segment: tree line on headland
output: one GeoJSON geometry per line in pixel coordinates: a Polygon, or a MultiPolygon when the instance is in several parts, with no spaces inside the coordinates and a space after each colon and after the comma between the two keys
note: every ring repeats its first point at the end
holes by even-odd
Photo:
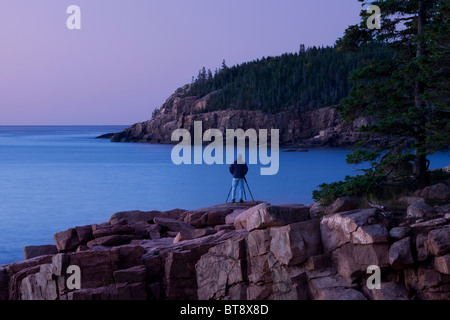
{"type": "Polygon", "coordinates": [[[212,93],[207,104],[207,111],[221,110],[229,108],[251,110],[260,110],[271,113],[295,109],[301,111],[311,110],[325,106],[336,105],[340,100],[348,95],[351,86],[349,78],[352,71],[369,59],[379,59],[388,55],[386,46],[380,45],[373,46],[354,52],[339,51],[334,47],[314,47],[305,49],[302,44],[298,53],[287,53],[277,57],[268,57],[230,67],[229,68],[224,60],[221,68],[215,70],[214,75],[210,70],[202,69],[194,80],[186,96],[196,96],[200,98],[212,93]]]}

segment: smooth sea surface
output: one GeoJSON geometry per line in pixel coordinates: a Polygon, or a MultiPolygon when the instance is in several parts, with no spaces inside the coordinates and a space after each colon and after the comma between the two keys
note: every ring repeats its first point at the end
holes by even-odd
{"type": "MultiPolygon", "coordinates": [[[[193,209],[224,203],[230,190],[231,180],[227,165],[174,165],[171,159],[172,146],[135,143],[112,143],[106,139],[94,139],[101,134],[120,131],[128,126],[0,126],[0,265],[23,260],[23,247],[30,245],[54,244],[53,234],[72,227],[105,222],[116,212],[134,210],[168,210],[176,208],[193,209]]],[[[278,174],[271,176],[260,176],[261,165],[249,165],[248,183],[255,199],[277,204],[298,203],[308,204],[312,202],[312,190],[322,183],[341,180],[347,175],[358,174],[356,167],[346,164],[345,159],[349,149],[309,149],[309,152],[280,152],[280,166],[278,174]]],[[[449,164],[448,152],[431,156],[431,168],[439,168],[449,164]]]]}

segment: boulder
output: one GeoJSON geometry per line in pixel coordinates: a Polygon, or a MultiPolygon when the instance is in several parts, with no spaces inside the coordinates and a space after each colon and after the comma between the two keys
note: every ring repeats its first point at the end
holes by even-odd
{"type": "Polygon", "coordinates": [[[96,288],[88,288],[74,291],[68,293],[64,295],[64,299],[69,300],[146,300],[147,296],[145,283],[132,283],[128,284],[122,283],[117,284],[112,284],[96,288]]]}
{"type": "MultiPolygon", "coordinates": [[[[160,233],[161,229],[158,225],[154,224],[150,224],[143,229],[145,231],[137,231],[136,233],[137,235],[142,234],[141,238],[147,238],[147,234],[149,239],[156,240],[161,238],[161,234],[160,233]]],[[[134,223],[133,227],[135,225],[134,223]]]]}
{"type": "Polygon", "coordinates": [[[224,224],[222,225],[218,225],[214,226],[214,229],[219,232],[219,231],[226,230],[235,230],[234,224],[224,224]]]}
{"type": "Polygon", "coordinates": [[[195,265],[198,260],[204,254],[203,250],[207,250],[207,248],[201,248],[201,252],[197,250],[184,251],[180,252],[174,251],[168,253],[163,266],[164,268],[163,289],[167,300],[197,300],[197,286],[195,269],[195,265]]]}
{"type": "Polygon", "coordinates": [[[8,296],[10,300],[20,300],[21,298],[21,284],[23,280],[24,279],[29,276],[37,273],[40,271],[41,265],[37,265],[35,266],[34,266],[22,269],[16,273],[12,275],[10,273],[9,277],[8,286],[8,296]]]}
{"type": "Polygon", "coordinates": [[[407,218],[420,218],[429,217],[435,214],[435,210],[424,202],[416,202],[408,206],[407,211],[407,218]]]}
{"type": "Polygon", "coordinates": [[[450,300],[450,277],[435,270],[432,264],[422,264],[415,268],[409,268],[404,271],[405,284],[409,291],[415,294],[414,298],[420,300],[450,300]]]}
{"type": "Polygon", "coordinates": [[[154,223],[160,226],[160,227],[164,227],[171,231],[179,232],[182,230],[194,230],[195,228],[191,225],[185,222],[173,219],[167,218],[157,217],[153,219],[154,223]]]}
{"type": "Polygon", "coordinates": [[[316,201],[310,208],[310,217],[313,218],[319,217],[325,214],[325,211],[326,209],[320,201],[316,201]]]}
{"type": "Polygon", "coordinates": [[[220,225],[226,223],[226,217],[230,215],[233,212],[232,209],[212,209],[208,211],[200,211],[190,212],[186,214],[184,221],[197,228],[203,228],[201,227],[220,225]]]}
{"type": "Polygon", "coordinates": [[[352,233],[352,242],[356,244],[362,244],[383,243],[387,243],[389,236],[387,229],[383,226],[379,224],[374,224],[376,225],[372,225],[362,226],[358,227],[356,231],[352,233]]]}
{"type": "MultiPolygon", "coordinates": [[[[253,284],[264,285],[268,284],[269,287],[272,280],[271,270],[269,267],[267,254],[270,252],[271,233],[271,229],[257,229],[250,232],[246,240],[248,258],[247,259],[247,272],[249,281],[253,284]]],[[[251,286],[253,291],[248,293],[253,296],[255,292],[260,290],[255,287],[251,286]]]]}
{"type": "Polygon", "coordinates": [[[270,295],[269,299],[274,300],[307,300],[309,296],[308,289],[308,284],[306,274],[305,272],[297,268],[292,269],[285,266],[273,266],[272,276],[273,276],[272,294],[270,295]]]}
{"type": "Polygon", "coordinates": [[[272,253],[281,264],[288,265],[294,265],[299,264],[307,260],[311,256],[317,255],[322,253],[322,247],[320,235],[320,220],[311,220],[309,221],[294,223],[283,227],[271,228],[270,235],[271,236],[270,249],[272,253]]]}
{"type": "Polygon", "coordinates": [[[119,221],[123,219],[125,219],[126,220],[128,224],[130,224],[143,221],[146,222],[153,219],[158,216],[162,216],[160,211],[151,211],[147,212],[139,211],[126,211],[124,212],[120,212],[113,214],[109,220],[110,225],[111,224],[115,224],[119,221]]]}
{"type": "Polygon", "coordinates": [[[405,227],[396,227],[392,228],[389,232],[389,236],[393,239],[395,240],[399,240],[407,236],[411,228],[409,227],[403,226],[405,227]]]}
{"type": "Polygon", "coordinates": [[[365,287],[365,291],[371,300],[409,300],[407,288],[401,283],[397,282],[381,282],[380,289],[368,289],[365,287]]]}
{"type": "Polygon", "coordinates": [[[109,235],[111,236],[106,236],[98,238],[95,239],[88,242],[87,245],[88,247],[101,246],[105,246],[109,247],[122,245],[131,243],[131,240],[135,238],[133,235],[109,235]]]}
{"type": "Polygon", "coordinates": [[[271,288],[272,292],[268,299],[273,300],[304,300],[308,299],[308,289],[307,276],[304,268],[297,266],[290,266],[282,265],[270,251],[267,255],[268,261],[268,265],[272,274],[272,284],[271,288]]]}
{"type": "Polygon", "coordinates": [[[176,208],[178,209],[174,209],[162,212],[160,216],[162,217],[169,218],[177,220],[183,220],[187,212],[187,210],[176,208]]]}
{"type": "Polygon", "coordinates": [[[216,229],[209,227],[208,228],[198,229],[181,230],[174,239],[172,243],[177,243],[181,241],[194,239],[209,235],[216,233],[216,229]]]}
{"type": "Polygon", "coordinates": [[[432,265],[420,265],[417,272],[418,278],[418,286],[422,291],[418,297],[419,299],[434,300],[450,300],[450,277],[444,274],[439,273],[438,271],[434,270],[432,265]],[[422,295],[422,297],[419,296],[422,295]]]}
{"type": "Polygon", "coordinates": [[[284,206],[274,206],[267,204],[262,204],[245,211],[235,219],[235,224],[236,229],[241,229],[245,228],[250,231],[256,229],[261,229],[270,227],[283,226],[293,223],[302,221],[309,220],[309,208],[305,206],[301,205],[292,206],[288,205],[284,206]]]}
{"type": "Polygon", "coordinates": [[[146,239],[147,239],[151,238],[150,233],[153,229],[158,230],[158,234],[159,236],[159,231],[158,226],[154,224],[150,224],[147,222],[141,221],[143,222],[139,222],[128,225],[128,226],[134,230],[130,233],[137,236],[137,238],[146,239]]]}
{"type": "Polygon", "coordinates": [[[96,225],[93,228],[93,235],[95,238],[99,238],[114,235],[126,235],[135,234],[135,230],[132,225],[128,225],[116,224],[112,225],[109,223],[106,224],[96,225]]]}
{"type": "Polygon", "coordinates": [[[142,258],[144,254],[145,250],[142,246],[138,245],[134,245],[130,244],[131,245],[123,245],[111,248],[111,253],[113,257],[117,256],[117,269],[127,269],[136,266],[143,265],[143,260],[142,258]]]}
{"type": "Polygon", "coordinates": [[[42,245],[38,246],[28,246],[24,247],[23,252],[24,250],[24,259],[26,260],[40,256],[46,255],[50,255],[58,253],[58,249],[57,249],[56,245],[42,245]]]}
{"type": "Polygon", "coordinates": [[[177,220],[182,219],[187,210],[180,209],[175,209],[163,212],[155,210],[146,212],[137,210],[133,211],[128,211],[120,212],[113,214],[109,220],[110,225],[123,224],[122,221],[126,221],[126,224],[131,224],[141,222],[145,222],[152,221],[156,217],[160,217],[173,219],[177,220]]]}
{"type": "Polygon", "coordinates": [[[85,226],[79,226],[75,227],[75,228],[80,244],[85,244],[89,241],[93,239],[93,225],[87,225],[85,226]]]}
{"type": "Polygon", "coordinates": [[[202,217],[199,222],[193,224],[194,226],[194,224],[198,227],[202,227],[219,225],[227,223],[226,222],[226,217],[230,214],[230,210],[219,210],[215,211],[210,211],[202,216],[202,217]]]}
{"type": "Polygon", "coordinates": [[[448,223],[447,219],[443,218],[436,218],[438,219],[434,219],[422,222],[416,223],[411,225],[411,227],[416,228],[423,228],[432,227],[440,225],[447,224],[448,223]]]}
{"type": "Polygon", "coordinates": [[[248,253],[251,257],[254,256],[259,256],[267,254],[270,250],[271,236],[271,229],[257,229],[250,232],[247,238],[247,243],[248,253]]]}
{"type": "Polygon", "coordinates": [[[236,218],[237,217],[247,209],[238,209],[236,210],[235,210],[231,213],[226,216],[225,219],[225,224],[229,224],[234,225],[234,222],[236,218]]]}
{"type": "MultiPolygon", "coordinates": [[[[197,261],[195,269],[197,275],[198,297],[199,300],[217,299],[223,299],[227,294],[227,289],[234,284],[238,284],[246,279],[245,268],[245,238],[231,239],[222,244],[212,248],[197,261]]],[[[237,296],[236,292],[232,295],[237,296]]]]}
{"type": "Polygon", "coordinates": [[[73,291],[62,295],[61,300],[73,300],[77,301],[92,300],[117,300],[117,295],[116,284],[111,284],[111,285],[94,288],[83,288],[79,290],[73,291]]]}
{"type": "Polygon", "coordinates": [[[320,295],[317,299],[318,300],[367,300],[367,298],[360,292],[354,289],[350,288],[345,288],[340,287],[336,288],[325,288],[321,290],[320,295]]]}
{"type": "MultiPolygon", "coordinates": [[[[170,242],[163,242],[164,238],[157,241],[148,241],[149,248],[145,243],[146,253],[143,258],[152,282],[162,282],[165,299],[171,300],[190,299],[197,299],[197,281],[198,277],[195,266],[199,259],[205,255],[210,249],[232,239],[231,243],[236,243],[247,236],[247,232],[243,230],[233,231],[221,231],[211,235],[202,237],[173,244],[173,238],[170,242]],[[162,279],[153,276],[154,274],[161,275],[162,279]],[[155,242],[162,242],[156,245],[155,242]]],[[[211,281],[215,281],[215,274],[211,281]]]]}
{"type": "Polygon", "coordinates": [[[147,299],[146,286],[144,282],[138,282],[134,283],[120,283],[116,284],[117,296],[117,300],[134,301],[142,301],[147,299]]]}
{"type": "Polygon", "coordinates": [[[425,199],[421,197],[401,197],[403,198],[399,198],[398,201],[409,206],[410,205],[419,202],[425,202],[425,199]]]}
{"type": "Polygon", "coordinates": [[[341,276],[345,278],[349,283],[361,276],[366,274],[368,266],[375,265],[381,268],[385,268],[390,266],[388,257],[389,245],[387,244],[356,245],[351,243],[347,243],[332,252],[332,259],[333,265],[341,276]]]}
{"type": "Polygon", "coordinates": [[[320,275],[320,276],[309,275],[309,283],[311,295],[311,300],[367,300],[362,293],[357,291],[352,288],[346,280],[337,274],[329,273],[324,276],[320,275]]]}
{"type": "Polygon", "coordinates": [[[126,235],[135,234],[136,229],[135,229],[133,225],[137,225],[135,224],[131,225],[113,225],[110,230],[111,230],[111,234],[126,235]]]}
{"type": "Polygon", "coordinates": [[[450,187],[443,183],[440,183],[433,185],[420,190],[416,191],[416,196],[422,197],[429,200],[450,200],[450,187]]]}
{"type": "Polygon", "coordinates": [[[409,265],[415,263],[411,253],[411,239],[408,237],[394,243],[391,247],[389,251],[389,262],[395,270],[401,270],[405,268],[409,265]]]}
{"type": "Polygon", "coordinates": [[[434,258],[434,266],[437,271],[443,274],[445,274],[449,275],[450,273],[450,254],[447,254],[443,256],[438,256],[434,258]]]}
{"type": "Polygon", "coordinates": [[[385,238],[385,230],[381,229],[373,228],[360,229],[355,239],[351,236],[359,228],[366,225],[370,217],[374,217],[376,214],[376,209],[363,209],[361,210],[356,210],[335,214],[325,216],[321,221],[320,227],[322,240],[325,252],[331,251],[341,246],[346,243],[350,242],[354,239],[357,243],[365,238],[367,240],[373,239],[373,235],[377,240],[385,238]],[[364,230],[382,232],[377,235],[377,233],[371,235],[366,233],[364,230]],[[382,237],[378,237],[379,234],[382,237]]]}
{"type": "Polygon", "coordinates": [[[203,227],[220,225],[230,223],[234,223],[234,218],[246,210],[260,203],[258,202],[250,202],[249,201],[242,203],[227,203],[204,208],[191,211],[185,213],[183,221],[188,223],[197,228],[203,228],[203,227]]]}
{"type": "Polygon", "coordinates": [[[143,265],[140,265],[126,269],[120,270],[118,270],[113,273],[116,283],[129,283],[144,282],[146,277],[146,267],[143,265]]]}
{"type": "Polygon", "coordinates": [[[327,252],[329,253],[319,254],[321,255],[310,256],[307,260],[304,265],[305,269],[310,270],[308,271],[317,270],[324,270],[331,267],[331,253],[327,252]]]}
{"type": "Polygon", "coordinates": [[[269,266],[269,254],[263,254],[265,255],[260,255],[248,257],[247,262],[247,273],[248,279],[251,284],[260,285],[265,285],[270,288],[272,281],[272,270],[269,266]]]}
{"type": "Polygon", "coordinates": [[[417,259],[420,262],[427,260],[431,253],[428,249],[427,241],[428,239],[428,234],[424,234],[422,233],[417,235],[415,243],[416,243],[417,259]]]}
{"type": "Polygon", "coordinates": [[[429,232],[427,242],[427,246],[430,252],[435,256],[444,255],[450,252],[450,227],[444,227],[446,228],[436,229],[429,232]]]}
{"type": "Polygon", "coordinates": [[[267,286],[263,285],[259,285],[250,284],[247,288],[247,295],[244,300],[251,300],[249,301],[256,300],[266,300],[271,293],[271,291],[267,286]]]}
{"type": "Polygon", "coordinates": [[[21,296],[21,300],[56,300],[58,297],[56,280],[53,277],[52,268],[52,264],[44,264],[39,267],[39,272],[31,274],[24,278],[21,282],[20,290],[21,296]]]}
{"type": "Polygon", "coordinates": [[[60,293],[65,293],[69,291],[66,287],[66,279],[68,275],[66,273],[67,268],[71,265],[78,266],[81,271],[81,289],[99,287],[107,285],[113,282],[113,273],[118,267],[118,263],[119,259],[118,254],[112,251],[104,250],[106,251],[86,251],[70,253],[62,253],[55,255],[52,260],[53,274],[58,277],[58,285],[60,293]]]}
{"type": "Polygon", "coordinates": [[[269,205],[271,204],[267,203],[261,203],[246,210],[241,213],[235,217],[233,223],[235,227],[235,229],[247,229],[247,218],[256,213],[259,209],[264,208],[269,205]]]}
{"type": "Polygon", "coordinates": [[[350,211],[356,209],[358,205],[358,199],[355,197],[347,196],[343,196],[345,197],[340,197],[334,201],[334,203],[327,208],[326,208],[325,212],[327,215],[330,214],[334,214],[336,213],[350,211]]]}
{"type": "Polygon", "coordinates": [[[17,262],[6,265],[6,269],[9,274],[13,274],[22,271],[22,270],[31,268],[42,264],[46,264],[51,263],[52,259],[54,255],[52,254],[50,255],[38,256],[30,259],[17,262]]]}
{"type": "Polygon", "coordinates": [[[247,299],[248,294],[247,293],[248,288],[248,284],[244,283],[239,283],[231,285],[228,291],[227,299],[236,301],[241,301],[245,299],[247,299]]]}
{"type": "Polygon", "coordinates": [[[70,228],[70,229],[54,234],[54,238],[57,249],[61,252],[73,251],[74,250],[80,245],[80,241],[77,232],[75,228],[70,228]]]}

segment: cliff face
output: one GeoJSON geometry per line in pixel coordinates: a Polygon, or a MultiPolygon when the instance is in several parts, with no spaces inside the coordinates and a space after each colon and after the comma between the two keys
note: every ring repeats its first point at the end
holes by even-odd
{"type": "Polygon", "coordinates": [[[166,100],[158,113],[153,119],[135,124],[124,131],[113,135],[110,141],[117,142],[129,142],[172,143],[171,138],[172,132],[176,129],[186,129],[193,133],[194,121],[202,121],[204,131],[214,128],[225,133],[226,129],[241,129],[245,130],[252,128],[256,130],[265,129],[280,129],[280,145],[287,145],[298,144],[304,146],[349,146],[356,142],[360,137],[357,129],[366,123],[366,119],[360,119],[348,124],[344,124],[336,110],[328,107],[306,112],[283,112],[275,114],[267,114],[260,111],[234,110],[225,110],[210,112],[204,112],[209,95],[200,99],[193,97],[183,97],[190,85],[186,85],[178,90],[166,100]]]}

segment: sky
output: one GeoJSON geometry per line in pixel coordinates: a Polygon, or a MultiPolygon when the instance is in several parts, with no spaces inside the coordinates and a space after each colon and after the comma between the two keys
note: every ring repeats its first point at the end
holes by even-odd
{"type": "Polygon", "coordinates": [[[150,119],[153,110],[160,107],[176,89],[189,82],[203,66],[212,70],[220,67],[223,60],[230,66],[264,57],[298,51],[301,43],[307,47],[333,45],[349,25],[359,24],[360,3],[355,0],[128,0],[0,0],[0,125],[128,125],[150,119]],[[81,30],[69,30],[66,23],[71,15],[66,9],[75,4],[81,9],[81,30]]]}

